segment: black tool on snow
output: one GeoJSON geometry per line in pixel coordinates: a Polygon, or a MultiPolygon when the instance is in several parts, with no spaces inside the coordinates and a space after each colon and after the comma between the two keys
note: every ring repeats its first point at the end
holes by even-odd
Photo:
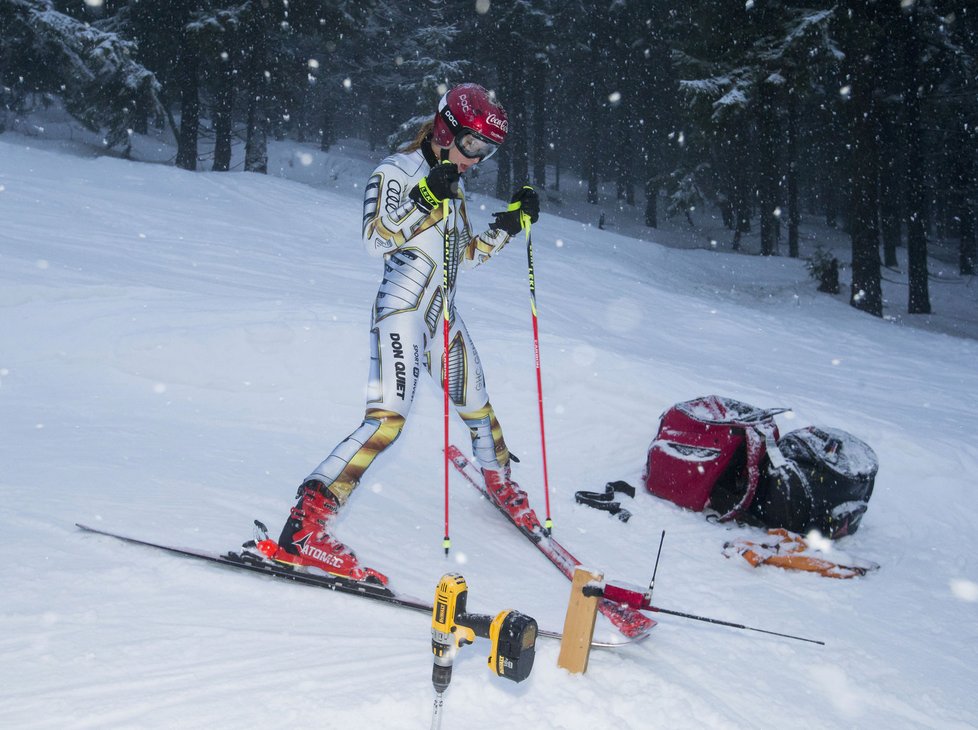
{"type": "Polygon", "coordinates": [[[614,500],[615,495],[619,493],[624,494],[633,499],[636,491],[634,487],[623,481],[614,481],[606,484],[604,492],[588,491],[581,490],[575,493],[575,501],[580,504],[611,513],[623,522],[627,522],[631,516],[631,512],[621,507],[620,502],[614,500]]]}

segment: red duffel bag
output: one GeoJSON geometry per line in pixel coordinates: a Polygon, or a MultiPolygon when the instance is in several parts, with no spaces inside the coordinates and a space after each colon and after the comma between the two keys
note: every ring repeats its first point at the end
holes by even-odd
{"type": "Polygon", "coordinates": [[[766,443],[776,443],[779,433],[773,417],[789,408],[761,409],[732,399],[711,395],[677,404],[662,414],[657,435],[649,449],[644,479],[647,489],[653,494],[695,511],[702,511],[708,508],[718,513],[720,521],[733,520],[748,509],[756,493],[761,475],[761,463],[767,449],[766,443]]]}

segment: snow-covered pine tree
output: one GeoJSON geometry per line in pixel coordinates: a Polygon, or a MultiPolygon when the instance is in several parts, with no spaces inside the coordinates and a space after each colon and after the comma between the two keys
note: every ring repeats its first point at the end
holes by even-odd
{"type": "MultiPolygon", "coordinates": [[[[459,53],[464,48],[485,61],[474,80],[495,92],[506,109],[510,120],[507,141],[493,159],[497,169],[495,194],[502,199],[508,199],[516,186],[533,183],[546,184],[545,166],[549,141],[548,123],[555,124],[561,113],[556,107],[556,100],[547,90],[557,86],[551,76],[559,49],[555,49],[555,29],[559,24],[556,15],[568,8],[574,9],[580,2],[556,2],[552,0],[517,0],[507,3],[478,3],[475,17],[460,20],[459,53]],[[531,181],[530,164],[532,155],[534,172],[531,181]]],[[[560,26],[564,30],[573,33],[570,26],[560,26]]]]}
{"type": "MultiPolygon", "coordinates": [[[[769,190],[767,207],[772,211],[779,206],[779,199],[787,203],[789,256],[799,256],[798,230],[800,221],[798,185],[802,109],[807,109],[817,101],[823,103],[826,81],[835,78],[843,58],[831,30],[836,8],[822,9],[781,7],[769,19],[773,29],[771,37],[756,44],[752,50],[767,76],[762,87],[762,102],[782,107],[781,128],[776,128],[766,141],[763,134],[760,143],[785,152],[781,168],[776,174],[784,181],[783,190],[769,190]]],[[[764,114],[765,119],[772,120],[774,113],[768,109],[764,114]]],[[[774,221],[768,216],[761,220],[770,226],[774,221]]]]}
{"type": "Polygon", "coordinates": [[[927,313],[931,311],[928,264],[928,224],[945,219],[950,224],[935,232],[942,237],[958,235],[959,243],[959,268],[963,275],[973,274],[976,245],[974,223],[977,193],[975,132],[978,127],[978,61],[975,54],[978,37],[978,13],[972,8],[948,8],[948,4],[937,0],[920,0],[903,6],[890,20],[887,36],[888,44],[895,49],[895,65],[901,73],[890,93],[899,99],[902,109],[901,137],[906,209],[903,217],[906,223],[909,290],[907,313],[927,313]],[[930,162],[929,157],[939,159],[937,165],[930,162]]]}
{"type": "MultiPolygon", "coordinates": [[[[411,138],[419,126],[433,118],[433,111],[438,100],[451,86],[464,80],[470,65],[456,56],[455,47],[461,8],[446,0],[412,0],[395,4],[382,3],[377,13],[364,27],[368,54],[361,56],[361,64],[356,76],[360,84],[370,91],[372,117],[369,121],[373,139],[383,139],[388,148],[393,149],[411,138]],[[379,103],[380,98],[386,100],[386,104],[379,103]]],[[[467,5],[464,12],[471,14],[471,10],[467,5]]]]}
{"type": "Polygon", "coordinates": [[[878,189],[879,141],[877,134],[878,95],[876,71],[880,59],[881,31],[885,11],[869,0],[858,0],[841,21],[841,45],[846,56],[844,95],[848,121],[848,137],[844,142],[850,146],[849,169],[852,182],[851,213],[852,277],[850,293],[851,306],[876,316],[882,316],[883,310],[879,248],[878,208],[879,204],[878,189]]]}
{"type": "Polygon", "coordinates": [[[633,115],[638,117],[638,128],[636,150],[640,159],[646,200],[644,223],[650,227],[658,227],[657,203],[662,181],[666,179],[668,171],[673,169],[678,146],[670,143],[679,125],[677,111],[678,81],[671,56],[667,31],[671,9],[656,4],[635,14],[632,26],[639,31],[630,44],[635,78],[635,98],[629,102],[633,115]]]}
{"type": "Polygon", "coordinates": [[[696,226],[691,213],[705,201],[697,180],[697,173],[702,174],[709,163],[702,163],[697,170],[691,171],[681,175],[675,174],[670,176],[665,185],[669,201],[667,208],[667,214],[671,217],[679,214],[683,214],[690,226],[696,226]]]}
{"type": "Polygon", "coordinates": [[[237,91],[236,76],[244,66],[244,55],[242,51],[242,37],[248,8],[245,4],[231,7],[219,8],[197,14],[187,26],[186,30],[196,36],[199,53],[200,72],[210,96],[210,115],[214,136],[213,170],[223,172],[230,170],[233,144],[232,138],[234,126],[234,101],[237,91]]]}
{"type": "Polygon", "coordinates": [[[57,11],[50,0],[5,0],[0,6],[0,35],[3,41],[3,62],[0,66],[0,83],[9,90],[6,104],[15,104],[26,94],[48,93],[63,99],[67,111],[88,128],[103,135],[107,147],[128,146],[131,132],[139,123],[140,118],[160,116],[164,111],[159,97],[160,86],[154,74],[135,60],[136,45],[114,33],[103,31],[57,11]]]}
{"type": "Polygon", "coordinates": [[[834,11],[829,8],[798,8],[772,1],[733,6],[706,2],[695,3],[679,18],[696,30],[674,31],[677,45],[674,57],[683,76],[680,82],[688,112],[695,119],[694,131],[686,135],[692,161],[685,165],[686,170],[708,155],[715,163],[718,192],[731,201],[735,210],[737,235],[749,230],[750,209],[755,200],[761,216],[761,252],[768,255],[776,252],[782,202],[789,203],[789,250],[797,256],[798,203],[797,194],[798,106],[820,95],[818,84],[826,71],[839,63],[842,55],[829,30],[834,11]],[[702,35],[709,28],[726,32],[702,35]]]}
{"type": "Polygon", "coordinates": [[[754,94],[755,73],[744,57],[750,42],[749,9],[742,4],[726,4],[709,0],[690,3],[670,17],[668,32],[673,48],[672,57],[679,79],[679,97],[685,122],[680,131],[681,154],[671,178],[679,179],[703,162],[710,162],[715,181],[709,187],[711,196],[717,195],[728,201],[732,210],[734,230],[733,248],[738,248],[741,235],[749,231],[754,199],[755,134],[750,102],[754,94]]]}

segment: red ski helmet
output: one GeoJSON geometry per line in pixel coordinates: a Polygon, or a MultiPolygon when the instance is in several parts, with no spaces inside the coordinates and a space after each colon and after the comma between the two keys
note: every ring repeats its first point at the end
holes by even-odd
{"type": "Polygon", "coordinates": [[[441,98],[435,118],[432,139],[439,147],[448,148],[454,144],[466,158],[481,160],[490,157],[503,142],[508,131],[508,121],[506,113],[502,106],[491,98],[489,92],[479,84],[466,83],[454,87],[441,98]]]}

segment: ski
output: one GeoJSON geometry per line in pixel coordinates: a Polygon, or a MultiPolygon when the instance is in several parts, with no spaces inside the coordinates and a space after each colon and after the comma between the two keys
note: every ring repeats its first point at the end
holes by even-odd
{"type": "MultiPolygon", "coordinates": [[[[189,558],[220,565],[232,569],[237,569],[325,589],[344,594],[361,597],[431,615],[433,610],[432,603],[397,592],[378,584],[351,580],[338,576],[314,574],[271,563],[249,553],[229,551],[221,554],[190,548],[172,546],[128,536],[82,524],[76,522],[76,527],[85,532],[103,536],[189,558]]],[[[592,641],[592,648],[614,648],[627,645],[645,637],[637,636],[621,641],[592,641]]],[[[538,629],[539,636],[558,640],[562,638],[561,632],[542,629],[538,629]]]]}
{"type": "MultiPolygon", "coordinates": [[[[533,531],[527,530],[514,523],[507,512],[498,506],[490,497],[480,470],[454,445],[449,445],[448,452],[450,461],[466,480],[478,489],[488,501],[499,509],[514,526],[542,552],[568,579],[573,579],[574,571],[581,563],[559,543],[541,529],[533,531]]],[[[602,598],[598,608],[624,636],[630,639],[644,638],[657,623],[653,620],[631,607],[613,602],[602,598]]]]}

